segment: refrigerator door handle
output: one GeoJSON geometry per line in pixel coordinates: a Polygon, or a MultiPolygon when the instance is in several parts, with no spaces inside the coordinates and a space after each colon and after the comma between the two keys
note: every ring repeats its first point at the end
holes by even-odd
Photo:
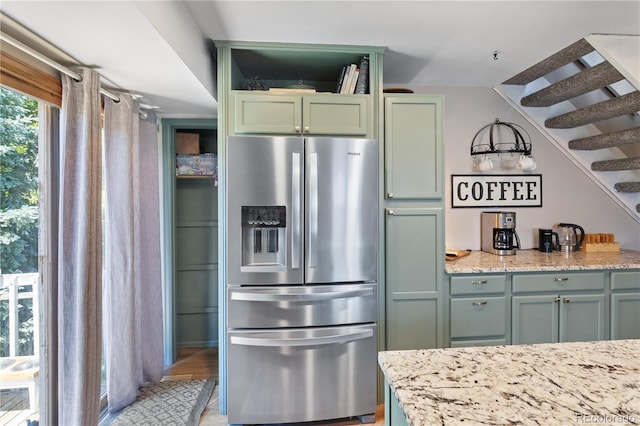
{"type": "Polygon", "coordinates": [[[301,222],[302,218],[301,213],[301,174],[300,153],[292,153],[292,192],[291,196],[292,200],[292,209],[291,216],[292,220],[291,243],[291,269],[300,269],[300,259],[301,231],[301,222]]]}
{"type": "Polygon", "coordinates": [[[310,153],[308,161],[309,171],[309,206],[309,222],[308,265],[309,268],[317,268],[317,250],[318,228],[318,157],[317,153],[310,153]]]}
{"type": "Polygon", "coordinates": [[[341,291],[333,291],[313,293],[293,294],[283,294],[263,293],[259,291],[252,290],[244,291],[232,291],[231,298],[233,300],[253,302],[308,302],[330,300],[345,298],[365,297],[373,295],[373,288],[366,288],[364,289],[341,291]]]}
{"type": "Polygon", "coordinates": [[[374,332],[371,328],[354,332],[317,337],[301,338],[270,338],[256,337],[230,336],[230,344],[263,347],[290,347],[313,346],[321,346],[347,343],[372,337],[374,332]]]}

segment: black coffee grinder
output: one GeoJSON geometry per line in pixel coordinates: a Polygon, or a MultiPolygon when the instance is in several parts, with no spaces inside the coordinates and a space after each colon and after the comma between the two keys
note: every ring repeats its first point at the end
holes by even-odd
{"type": "Polygon", "coordinates": [[[549,253],[553,252],[558,245],[558,234],[550,229],[539,229],[538,250],[541,252],[549,253]],[[555,237],[555,243],[553,242],[555,237]]]}

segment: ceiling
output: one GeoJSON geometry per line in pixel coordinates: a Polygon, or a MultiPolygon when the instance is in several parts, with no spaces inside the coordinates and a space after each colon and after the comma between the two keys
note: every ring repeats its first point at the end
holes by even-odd
{"type": "Polygon", "coordinates": [[[640,1],[368,1],[132,1],[25,1],[3,0],[0,6],[3,16],[2,31],[64,64],[82,64],[99,69],[105,87],[142,95],[142,103],[159,107],[159,113],[165,116],[211,117],[216,115],[215,85],[210,40],[234,40],[342,44],[384,46],[384,84],[388,86],[468,86],[495,87],[503,81],[583,37],[593,33],[612,34],[640,34],[640,1]]]}

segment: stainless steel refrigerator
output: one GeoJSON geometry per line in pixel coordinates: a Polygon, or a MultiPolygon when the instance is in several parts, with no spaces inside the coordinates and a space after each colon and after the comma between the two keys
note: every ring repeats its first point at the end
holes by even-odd
{"type": "Polygon", "coordinates": [[[378,200],[378,142],[369,139],[271,137],[246,137],[228,138],[227,207],[227,378],[228,419],[230,424],[261,424],[311,421],[358,416],[364,421],[373,422],[376,407],[377,351],[378,200]]]}

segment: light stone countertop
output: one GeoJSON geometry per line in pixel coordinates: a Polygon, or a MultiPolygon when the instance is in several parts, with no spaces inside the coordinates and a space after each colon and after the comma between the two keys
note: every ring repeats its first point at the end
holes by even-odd
{"type": "Polygon", "coordinates": [[[567,255],[560,252],[544,253],[534,249],[517,250],[515,255],[500,256],[480,251],[474,251],[469,255],[453,261],[447,261],[445,267],[445,273],[450,274],[510,272],[527,272],[595,270],[640,269],[640,251],[624,250],[617,252],[591,253],[579,251],[567,255]]]}
{"type": "Polygon", "coordinates": [[[640,424],[640,339],[611,341],[455,348],[379,352],[378,359],[386,381],[399,402],[409,425],[418,426],[437,425],[518,424],[561,425],[582,423],[629,424],[640,424]]]}

